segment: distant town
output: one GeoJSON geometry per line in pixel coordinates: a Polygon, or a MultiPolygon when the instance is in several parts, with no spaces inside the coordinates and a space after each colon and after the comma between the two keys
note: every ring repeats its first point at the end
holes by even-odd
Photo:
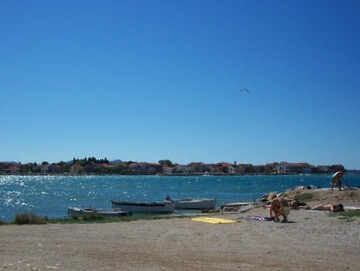
{"type": "Polygon", "coordinates": [[[35,163],[29,163],[23,164],[19,162],[0,162],[0,175],[164,175],[168,176],[199,175],[249,175],[302,174],[327,174],[346,169],[342,165],[313,165],[306,163],[274,162],[261,165],[221,162],[213,164],[208,164],[200,162],[195,162],[185,165],[174,163],[169,160],[161,160],[156,163],[139,162],[115,160],[116,161],[109,161],[105,158],[100,160],[94,157],[79,159],[73,158],[73,160],[67,162],[49,163],[44,160],[41,164],[35,163]]]}

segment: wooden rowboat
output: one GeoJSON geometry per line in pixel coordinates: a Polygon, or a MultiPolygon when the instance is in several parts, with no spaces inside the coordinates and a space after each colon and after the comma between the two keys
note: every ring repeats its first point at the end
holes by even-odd
{"type": "Polygon", "coordinates": [[[117,217],[130,216],[133,215],[129,212],[124,211],[119,209],[111,209],[107,210],[103,209],[85,208],[75,207],[68,207],[68,211],[67,212],[69,216],[74,217],[81,217],[85,215],[91,216],[106,217],[117,217]]]}
{"type": "Polygon", "coordinates": [[[140,202],[122,201],[118,201],[112,200],[112,207],[115,208],[119,208],[123,211],[125,211],[133,213],[147,213],[162,214],[171,213],[173,212],[175,207],[175,203],[173,202],[168,201],[160,202],[140,202]]]}
{"type": "Polygon", "coordinates": [[[184,199],[175,199],[171,201],[175,202],[175,209],[188,209],[201,210],[214,209],[216,204],[216,200],[214,197],[213,199],[203,198],[195,199],[191,198],[188,198],[184,199]]]}

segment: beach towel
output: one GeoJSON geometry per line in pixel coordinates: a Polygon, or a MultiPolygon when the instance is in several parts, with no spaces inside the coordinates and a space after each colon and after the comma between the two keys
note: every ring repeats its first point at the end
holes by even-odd
{"type": "Polygon", "coordinates": [[[195,221],[207,223],[216,224],[223,224],[236,223],[240,221],[234,220],[221,218],[205,217],[196,217],[194,218],[190,218],[190,220],[195,221]]]}
{"type": "Polygon", "coordinates": [[[241,216],[236,219],[240,219],[238,220],[242,219],[253,220],[265,221],[269,221],[273,220],[272,218],[265,216],[249,215],[245,216],[241,216]]]}

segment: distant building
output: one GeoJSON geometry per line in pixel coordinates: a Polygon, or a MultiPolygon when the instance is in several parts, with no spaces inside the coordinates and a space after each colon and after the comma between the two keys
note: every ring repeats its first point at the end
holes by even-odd
{"type": "Polygon", "coordinates": [[[265,166],[265,172],[263,173],[268,174],[272,174],[277,173],[277,170],[279,163],[275,162],[271,163],[267,163],[265,166]]]}
{"type": "Polygon", "coordinates": [[[277,173],[282,174],[308,174],[312,173],[312,168],[313,166],[307,163],[294,163],[284,162],[280,162],[278,165],[277,169],[277,173]]]}
{"type": "Polygon", "coordinates": [[[220,162],[222,163],[218,163],[214,165],[213,166],[213,172],[214,174],[218,174],[222,175],[223,174],[227,174],[234,175],[236,173],[236,169],[232,164],[224,162],[220,162]]]}
{"type": "Polygon", "coordinates": [[[265,172],[265,166],[263,165],[256,165],[255,167],[254,165],[252,170],[254,174],[264,174],[265,172]]]}
{"type": "Polygon", "coordinates": [[[142,162],[136,163],[138,162],[134,162],[128,165],[131,173],[136,174],[143,174],[148,175],[153,174],[162,173],[162,165],[158,163],[152,163],[142,162]]]}
{"type": "Polygon", "coordinates": [[[236,168],[236,173],[239,174],[253,173],[254,172],[254,168],[252,164],[238,164],[236,168]]]}

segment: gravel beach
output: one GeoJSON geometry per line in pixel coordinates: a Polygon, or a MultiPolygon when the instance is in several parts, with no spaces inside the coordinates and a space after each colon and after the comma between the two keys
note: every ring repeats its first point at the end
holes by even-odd
{"type": "MultiPolygon", "coordinates": [[[[192,221],[188,218],[181,218],[154,220],[143,220],[119,223],[79,224],[14,225],[0,225],[0,270],[358,270],[360,265],[360,217],[345,220],[338,217],[330,217],[327,212],[314,211],[292,210],[287,223],[282,223],[248,220],[230,224],[212,224],[192,221]]],[[[308,204],[313,205],[320,203],[339,203],[360,207],[360,189],[341,191],[317,190],[300,192],[315,194],[308,204]]],[[[234,219],[242,215],[268,215],[268,210],[260,206],[245,213],[209,214],[211,216],[234,219]]]]}

